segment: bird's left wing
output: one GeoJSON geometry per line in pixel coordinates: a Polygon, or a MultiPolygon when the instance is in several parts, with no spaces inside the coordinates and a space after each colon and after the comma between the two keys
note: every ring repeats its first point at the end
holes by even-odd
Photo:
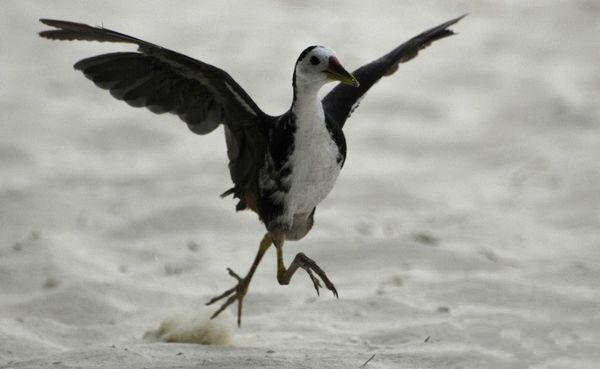
{"type": "Polygon", "coordinates": [[[465,15],[446,22],[438,26],[428,30],[414,37],[397,47],[387,54],[359,68],[352,73],[361,85],[356,87],[340,83],[325,96],[322,101],[325,112],[331,119],[335,120],[340,127],[344,126],[346,120],[357,106],[364,94],[381,78],[389,75],[395,72],[398,68],[399,63],[407,62],[416,56],[420,50],[428,46],[435,41],[453,35],[454,32],[447,28],[456,23],[466,16],[465,15]]]}
{"type": "Polygon", "coordinates": [[[75,64],[75,68],[81,71],[99,87],[109,90],[112,96],[135,107],[146,107],[155,113],[172,113],[178,115],[194,133],[203,134],[211,132],[222,122],[226,127],[226,131],[230,173],[237,193],[242,193],[255,185],[258,168],[262,163],[266,147],[265,123],[271,118],[264,114],[238,83],[226,72],[216,67],[176,52],[131,36],[100,27],[94,27],[80,23],[47,19],[39,19],[42,23],[57,28],[40,32],[41,37],[56,40],[76,40],[130,43],[138,46],[138,52],[119,52],[100,55],[82,60],[75,64]]]}

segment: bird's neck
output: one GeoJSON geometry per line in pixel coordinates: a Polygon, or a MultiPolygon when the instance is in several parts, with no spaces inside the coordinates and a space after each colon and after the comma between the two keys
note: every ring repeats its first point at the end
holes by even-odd
{"type": "Polygon", "coordinates": [[[291,109],[297,120],[298,129],[314,127],[318,125],[323,125],[324,119],[323,107],[318,94],[321,87],[320,85],[312,83],[294,83],[294,97],[291,109]]]}

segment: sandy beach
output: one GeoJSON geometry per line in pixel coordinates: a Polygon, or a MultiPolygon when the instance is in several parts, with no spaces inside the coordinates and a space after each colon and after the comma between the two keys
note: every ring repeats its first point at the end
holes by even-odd
{"type": "Polygon", "coordinates": [[[464,1],[220,2],[46,2],[4,0],[0,18],[0,368],[360,368],[383,368],[430,369],[473,368],[592,369],[600,367],[600,9],[598,1],[464,1]],[[304,240],[285,244],[286,262],[301,250],[319,263],[335,283],[340,296],[337,300],[326,289],[317,297],[308,276],[300,272],[288,287],[277,284],[275,250],[269,250],[252,282],[244,304],[243,327],[237,328],[233,308],[211,322],[205,302],[234,284],[225,268],[243,273],[249,268],[265,228],[251,212],[234,213],[235,202],[218,196],[231,186],[222,127],[208,136],[193,136],[176,117],[131,108],[93,85],[71,67],[76,61],[93,55],[132,48],[125,45],[52,42],[38,37],[41,17],[79,21],[124,32],[174,49],[227,70],[268,114],[282,114],[292,99],[291,77],[297,54],[309,44],[329,45],[349,69],[357,68],[424,30],[467,12],[469,16],[453,28],[459,35],[435,43],[370,91],[345,127],[349,155],[334,190],[316,211],[316,225],[304,240]],[[165,341],[197,341],[211,345],[165,341]]]}

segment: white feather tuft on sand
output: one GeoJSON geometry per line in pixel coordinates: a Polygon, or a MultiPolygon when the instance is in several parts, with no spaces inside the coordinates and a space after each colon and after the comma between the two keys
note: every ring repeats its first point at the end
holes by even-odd
{"type": "Polygon", "coordinates": [[[175,343],[192,343],[206,345],[225,345],[231,343],[232,337],[232,327],[222,319],[215,319],[211,320],[207,314],[180,313],[166,318],[157,330],[149,330],[143,335],[145,340],[175,343]]]}

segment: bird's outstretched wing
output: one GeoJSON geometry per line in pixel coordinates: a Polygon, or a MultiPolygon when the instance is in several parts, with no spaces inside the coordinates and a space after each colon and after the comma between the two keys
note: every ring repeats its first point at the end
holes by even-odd
{"type": "Polygon", "coordinates": [[[40,37],[56,40],[76,40],[130,43],[138,46],[138,52],[116,52],[91,57],[77,62],[74,67],[101,88],[109,90],[112,96],[135,107],[146,107],[154,113],[173,113],[186,123],[191,131],[198,134],[206,134],[212,131],[221,123],[225,125],[231,176],[236,186],[236,193],[254,185],[258,165],[262,164],[266,148],[265,123],[269,117],[259,109],[255,103],[234,79],[227,73],[219,68],[157,45],[114,31],[100,27],[94,27],[80,23],[47,19],[39,19],[42,23],[57,29],[39,32],[40,37]]]}
{"type": "Polygon", "coordinates": [[[418,52],[435,41],[456,34],[451,30],[447,28],[456,23],[466,16],[466,14],[462,16],[444,23],[438,26],[424,32],[402,44],[387,54],[359,68],[352,73],[359,82],[361,86],[355,87],[340,83],[325,96],[322,101],[325,112],[329,117],[337,122],[342,128],[346,120],[357,106],[361,98],[381,77],[393,74],[398,68],[398,64],[406,62],[417,56],[418,52]]]}

